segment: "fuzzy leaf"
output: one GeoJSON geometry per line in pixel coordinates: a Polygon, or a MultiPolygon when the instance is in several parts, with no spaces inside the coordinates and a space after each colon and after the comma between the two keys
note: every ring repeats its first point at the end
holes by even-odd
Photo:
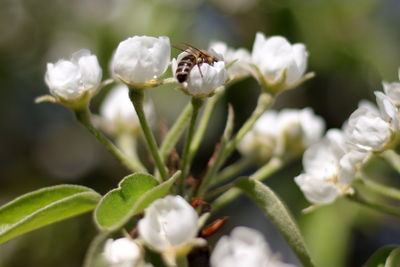
{"type": "Polygon", "coordinates": [[[119,184],[118,188],[114,189],[109,192],[102,198],[95,211],[95,220],[100,230],[105,231],[111,231],[121,227],[133,216],[142,211],[153,201],[168,194],[170,188],[178,176],[179,173],[175,173],[174,176],[163,183],[159,184],[154,177],[148,174],[139,173],[135,173],[124,178],[119,184]]]}
{"type": "Polygon", "coordinates": [[[235,186],[240,189],[252,200],[256,203],[271,220],[280,231],[293,250],[297,255],[304,266],[313,266],[313,264],[303,238],[297,225],[289,211],[285,205],[273,191],[267,186],[261,182],[244,177],[239,179],[235,182],[235,186]]]}
{"type": "Polygon", "coordinates": [[[101,196],[91,189],[83,186],[71,185],[59,185],[41,189],[25,194],[6,204],[0,208],[0,244],[25,233],[58,221],[69,218],[94,209],[101,196]]]}

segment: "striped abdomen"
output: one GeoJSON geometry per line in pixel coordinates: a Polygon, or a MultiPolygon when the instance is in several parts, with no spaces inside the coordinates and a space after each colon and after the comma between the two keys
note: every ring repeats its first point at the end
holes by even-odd
{"type": "Polygon", "coordinates": [[[182,83],[186,81],[191,70],[194,66],[196,62],[196,57],[193,55],[188,55],[184,57],[183,57],[179,63],[178,63],[176,71],[176,77],[179,82],[182,83]]]}

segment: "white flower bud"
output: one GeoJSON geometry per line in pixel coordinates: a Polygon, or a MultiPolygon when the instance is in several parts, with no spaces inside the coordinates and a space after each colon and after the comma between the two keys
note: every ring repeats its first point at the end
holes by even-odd
{"type": "Polygon", "coordinates": [[[245,227],[237,227],[231,232],[230,236],[223,236],[216,245],[212,253],[210,261],[212,267],[240,267],[244,266],[249,267],[257,267],[280,266],[285,267],[294,266],[279,261],[272,253],[262,234],[255,230],[245,227]]]}
{"type": "Polygon", "coordinates": [[[210,44],[209,50],[212,49],[223,56],[226,65],[231,65],[227,69],[227,73],[230,80],[244,77],[250,74],[250,70],[251,56],[248,50],[241,48],[235,50],[229,47],[223,42],[214,42],[210,44]]]}
{"type": "Polygon", "coordinates": [[[166,72],[170,59],[170,42],[168,37],[163,36],[158,38],[146,36],[135,36],[122,41],[119,45],[112,59],[111,67],[112,75],[117,79],[129,85],[141,84],[157,78],[166,72]]]}
{"type": "Polygon", "coordinates": [[[71,108],[81,108],[88,104],[91,97],[96,93],[101,81],[102,71],[100,67],[96,56],[90,54],[90,51],[86,50],[81,50],[71,55],[71,60],[60,60],[54,64],[49,62],[47,65],[47,70],[45,76],[45,80],[50,90],[50,93],[62,104],[71,108]]]}
{"type": "MultiPolygon", "coordinates": [[[[100,105],[101,125],[106,131],[111,133],[126,132],[135,132],[140,128],[140,124],[136,113],[133,105],[129,97],[129,90],[127,86],[121,84],[114,87],[108,94],[103,101],[101,107],[100,105]]],[[[146,102],[144,107],[146,115],[150,121],[153,116],[153,107],[150,102],[146,102]]]]}
{"type": "Polygon", "coordinates": [[[292,45],[283,37],[279,36],[273,36],[267,39],[263,33],[257,33],[252,52],[252,62],[258,69],[262,77],[258,77],[258,79],[263,79],[269,86],[278,86],[279,88],[286,89],[293,88],[303,81],[307,65],[308,53],[304,45],[300,43],[292,45]]]}
{"type": "Polygon", "coordinates": [[[352,150],[351,146],[346,143],[344,134],[340,130],[333,129],[328,131],[325,137],[319,142],[309,147],[305,152],[303,158],[303,163],[304,173],[296,177],[295,181],[310,202],[320,204],[327,204],[333,202],[338,196],[354,192],[350,186],[361,163],[366,158],[367,154],[357,151],[352,150]]]}
{"type": "Polygon", "coordinates": [[[400,82],[395,82],[391,83],[383,82],[383,86],[385,94],[391,99],[396,106],[400,106],[400,82]]]}
{"type": "Polygon", "coordinates": [[[169,195],[161,199],[154,201],[149,207],[145,209],[145,216],[139,221],[138,226],[139,234],[147,246],[158,252],[162,253],[165,258],[170,261],[178,255],[183,255],[190,251],[190,249],[200,241],[196,238],[198,230],[198,223],[199,217],[194,209],[186,200],[179,196],[173,196],[169,195]]]}
{"type": "Polygon", "coordinates": [[[110,267],[130,267],[143,266],[139,264],[142,262],[142,253],[141,249],[137,243],[129,238],[120,238],[115,240],[109,239],[106,242],[103,255],[109,264],[110,267]]]}
{"type": "Polygon", "coordinates": [[[372,105],[361,104],[358,109],[353,112],[349,118],[345,130],[347,140],[360,150],[363,151],[381,151],[388,147],[393,140],[398,127],[397,110],[391,101],[382,92],[376,92],[377,100],[380,111],[372,105]]]}
{"type": "MultiPolygon", "coordinates": [[[[211,65],[207,63],[197,64],[190,70],[188,77],[186,81],[182,83],[183,87],[182,90],[189,95],[196,97],[206,97],[212,95],[215,89],[216,89],[224,84],[227,78],[227,75],[225,67],[225,62],[221,60],[216,62],[211,65]]],[[[172,70],[175,76],[176,74],[176,70],[179,63],[185,56],[190,54],[186,52],[182,52],[177,58],[172,60],[172,70]]],[[[217,58],[219,59],[222,57],[211,50],[210,53],[217,58]]]]}
{"type": "Polygon", "coordinates": [[[302,153],[306,148],[320,140],[325,128],[324,121],[319,117],[314,114],[311,108],[306,108],[302,110],[284,109],[280,112],[272,111],[268,111],[264,113],[256,123],[252,130],[246,135],[238,147],[242,154],[255,157],[259,162],[264,163],[272,156],[285,156],[290,157],[297,156],[302,153]]]}

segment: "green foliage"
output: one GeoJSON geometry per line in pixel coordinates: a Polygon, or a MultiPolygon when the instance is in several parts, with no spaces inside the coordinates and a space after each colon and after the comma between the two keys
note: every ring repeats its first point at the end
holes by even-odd
{"type": "Polygon", "coordinates": [[[168,180],[160,184],[156,181],[154,177],[148,174],[138,173],[133,174],[126,177],[120,182],[118,188],[112,190],[105,195],[101,200],[95,211],[95,221],[99,228],[104,231],[111,231],[119,228],[122,226],[133,216],[144,210],[151,202],[168,194],[171,187],[179,175],[178,171],[168,180]]]}
{"type": "Polygon", "coordinates": [[[91,189],[86,187],[74,185],[59,185],[41,189],[25,194],[6,204],[0,208],[0,244],[25,233],[41,227],[64,219],[69,218],[94,209],[101,196],[91,189]]]}
{"type": "Polygon", "coordinates": [[[295,221],[286,206],[272,190],[261,182],[244,177],[239,179],[235,182],[235,186],[243,191],[250,199],[254,201],[273,222],[278,228],[284,237],[297,255],[304,266],[314,266],[311,259],[300,231],[295,221]]]}

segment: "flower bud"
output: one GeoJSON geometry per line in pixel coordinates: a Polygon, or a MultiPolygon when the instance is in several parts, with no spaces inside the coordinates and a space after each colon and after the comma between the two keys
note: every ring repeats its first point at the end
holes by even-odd
{"type": "MultiPolygon", "coordinates": [[[[112,134],[132,132],[136,133],[140,128],[140,124],[136,113],[133,105],[129,97],[129,90],[127,86],[121,84],[114,87],[108,94],[103,101],[100,107],[101,122],[101,126],[108,132],[112,134]]],[[[150,102],[146,102],[144,108],[146,114],[150,121],[153,116],[153,107],[150,102]]]]}
{"type": "Polygon", "coordinates": [[[106,242],[103,254],[110,267],[124,267],[143,266],[138,264],[142,261],[142,253],[141,249],[136,242],[129,238],[120,238],[115,240],[109,239],[106,242]]]}
{"type": "Polygon", "coordinates": [[[223,236],[217,243],[212,253],[210,261],[212,267],[240,267],[244,266],[248,267],[271,266],[276,266],[289,267],[294,266],[279,261],[271,251],[262,234],[255,230],[245,227],[237,227],[231,232],[230,236],[223,236]]]}
{"type": "Polygon", "coordinates": [[[158,38],[147,36],[134,36],[122,41],[119,45],[113,57],[111,65],[111,69],[113,77],[128,85],[133,86],[133,87],[142,85],[161,76],[167,69],[170,59],[170,42],[168,37],[164,36],[158,38]]]}
{"type": "Polygon", "coordinates": [[[250,73],[250,69],[251,57],[250,52],[243,48],[236,49],[236,50],[229,47],[223,42],[214,42],[210,44],[209,49],[212,49],[223,56],[225,62],[227,66],[227,74],[230,80],[240,79],[249,75],[250,73]]]}
{"type": "Polygon", "coordinates": [[[101,82],[102,72],[96,56],[90,54],[90,51],[86,50],[81,50],[71,55],[71,60],[60,60],[54,64],[49,62],[47,65],[47,70],[45,76],[45,81],[49,88],[51,93],[55,98],[53,101],[64,105],[73,109],[77,109],[85,107],[93,96],[97,91],[101,82]]]}
{"type": "MultiPolygon", "coordinates": [[[[189,95],[194,97],[201,98],[211,96],[217,88],[221,86],[226,82],[227,76],[225,66],[225,61],[219,60],[211,65],[207,63],[195,64],[191,70],[189,71],[187,80],[182,83],[182,90],[189,95]]],[[[177,60],[173,59],[172,64],[172,69],[175,76],[176,72],[179,62],[186,56],[190,54],[186,52],[182,52],[182,53],[178,55],[177,60]]],[[[209,53],[214,55],[218,60],[221,56],[212,51],[209,53]]]]}
{"type": "MultiPolygon", "coordinates": [[[[395,82],[391,83],[383,82],[383,86],[385,94],[389,97],[394,104],[398,107],[400,106],[400,82],[395,82]]],[[[400,79],[400,68],[399,70],[399,81],[400,79]]]]}
{"type": "Polygon", "coordinates": [[[390,147],[391,144],[394,139],[397,132],[398,126],[397,110],[396,108],[387,96],[380,92],[376,92],[378,107],[379,105],[379,111],[373,104],[360,104],[359,108],[352,113],[348,120],[345,130],[347,140],[361,151],[371,151],[378,152],[390,147]]]}
{"type": "Polygon", "coordinates": [[[189,252],[194,245],[199,244],[204,244],[204,240],[196,238],[198,230],[198,223],[199,217],[194,209],[186,200],[179,196],[173,196],[169,195],[161,199],[154,201],[149,207],[145,209],[145,216],[139,221],[138,226],[139,235],[147,246],[156,251],[161,253],[166,261],[170,263],[174,261],[177,256],[182,256],[189,252]]]}
{"type": "Polygon", "coordinates": [[[270,110],[265,112],[256,123],[251,131],[248,132],[238,147],[241,153],[247,156],[252,156],[261,164],[265,163],[273,156],[284,157],[289,158],[296,157],[302,154],[306,148],[320,140],[325,128],[324,122],[320,117],[315,115],[311,108],[306,108],[301,110],[289,109],[284,109],[279,112],[270,110]]]}
{"type": "Polygon", "coordinates": [[[292,45],[283,37],[279,36],[274,36],[267,38],[261,33],[257,33],[252,52],[252,63],[254,64],[255,72],[255,76],[259,81],[265,90],[275,93],[295,87],[309,77],[304,75],[307,65],[308,52],[303,44],[299,43],[292,45]]]}

